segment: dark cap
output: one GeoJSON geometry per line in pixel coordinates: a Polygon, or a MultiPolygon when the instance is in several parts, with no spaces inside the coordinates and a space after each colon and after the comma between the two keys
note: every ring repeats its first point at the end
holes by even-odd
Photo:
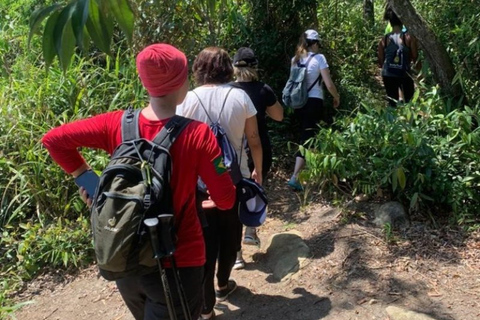
{"type": "Polygon", "coordinates": [[[233,63],[235,67],[252,67],[257,65],[258,63],[258,59],[257,59],[253,50],[247,47],[241,47],[243,48],[239,48],[233,59],[233,63]]]}

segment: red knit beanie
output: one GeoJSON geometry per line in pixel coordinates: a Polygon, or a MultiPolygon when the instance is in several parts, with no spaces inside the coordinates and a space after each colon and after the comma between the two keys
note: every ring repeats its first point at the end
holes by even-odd
{"type": "Polygon", "coordinates": [[[142,83],[151,97],[158,97],[166,95],[175,91],[182,87],[187,78],[188,72],[188,64],[185,54],[169,44],[159,43],[148,46],[137,55],[136,62],[137,69],[142,83]]]}

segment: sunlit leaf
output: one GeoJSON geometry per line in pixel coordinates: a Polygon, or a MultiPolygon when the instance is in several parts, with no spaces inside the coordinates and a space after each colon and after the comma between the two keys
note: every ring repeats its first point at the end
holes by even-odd
{"type": "Polygon", "coordinates": [[[90,0],[77,0],[76,7],[73,13],[71,18],[73,30],[76,40],[78,46],[83,49],[84,47],[84,41],[83,39],[84,35],[85,27],[88,17],[90,0]]]}
{"type": "MultiPolygon", "coordinates": [[[[61,11],[53,31],[53,37],[56,53],[59,57],[63,68],[63,62],[61,58],[66,53],[62,52],[70,48],[64,47],[64,40],[68,40],[65,45],[70,45],[70,39],[64,38],[64,31],[66,30],[69,25],[71,29],[71,18],[74,11],[76,7],[76,2],[72,2],[68,5],[61,11]]],[[[72,33],[73,36],[73,30],[72,33]]]]}
{"type": "Polygon", "coordinates": [[[34,33],[38,31],[43,20],[53,12],[60,9],[62,5],[58,4],[55,4],[50,6],[43,8],[38,9],[34,11],[30,17],[30,30],[28,38],[28,45],[30,45],[31,39],[34,33]]]}
{"type": "Polygon", "coordinates": [[[108,8],[113,14],[122,31],[124,32],[127,37],[128,42],[131,43],[132,41],[134,25],[134,15],[132,10],[129,4],[128,0],[106,0],[108,4],[108,8]]]}
{"type": "Polygon", "coordinates": [[[54,42],[53,33],[54,28],[59,16],[60,12],[56,11],[57,12],[52,13],[48,19],[44,31],[43,40],[42,44],[43,54],[47,71],[55,57],[56,53],[54,42]]]}
{"type": "Polygon", "coordinates": [[[67,70],[70,64],[72,56],[73,56],[75,47],[75,38],[72,26],[69,22],[65,28],[63,33],[62,40],[62,46],[59,57],[61,66],[64,72],[67,70]]]}
{"type": "Polygon", "coordinates": [[[101,51],[111,55],[110,46],[113,34],[113,22],[103,14],[95,1],[91,1],[89,8],[89,14],[88,19],[86,25],[89,33],[92,39],[95,44],[101,51]]]}

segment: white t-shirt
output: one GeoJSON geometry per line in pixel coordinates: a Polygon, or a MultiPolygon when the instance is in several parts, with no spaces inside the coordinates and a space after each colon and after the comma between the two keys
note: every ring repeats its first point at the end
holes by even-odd
{"type": "MultiPolygon", "coordinates": [[[[322,54],[316,54],[310,61],[307,67],[307,88],[309,88],[320,75],[320,70],[324,69],[329,68],[328,64],[324,55],[322,54]]],[[[324,99],[324,96],[322,86],[322,80],[321,75],[319,81],[312,88],[308,93],[308,97],[324,99]]],[[[305,64],[310,56],[314,53],[308,51],[308,56],[301,58],[299,62],[305,64]]],[[[293,62],[294,57],[291,61],[293,62]]]]}
{"type": "Polygon", "coordinates": [[[240,167],[243,176],[249,178],[250,172],[248,167],[247,156],[242,144],[244,140],[245,123],[248,118],[255,116],[257,112],[252,101],[247,94],[243,90],[226,85],[219,85],[215,86],[203,86],[193,89],[201,100],[203,105],[208,112],[208,117],[196,96],[191,90],[187,95],[183,103],[177,106],[176,114],[182,116],[210,124],[209,115],[212,121],[218,121],[225,131],[230,142],[237,152],[238,157],[241,162],[240,167]],[[219,119],[219,114],[227,93],[231,88],[231,91],[228,96],[227,101],[219,119]]]}

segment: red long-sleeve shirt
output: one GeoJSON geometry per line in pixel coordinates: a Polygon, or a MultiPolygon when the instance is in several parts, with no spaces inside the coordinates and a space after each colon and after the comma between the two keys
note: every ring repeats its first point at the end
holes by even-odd
{"type": "MultiPolygon", "coordinates": [[[[235,199],[235,188],[228,173],[220,166],[221,151],[212,132],[206,124],[193,120],[180,135],[170,149],[173,166],[170,183],[172,187],[174,212],[178,214],[182,208],[186,208],[181,218],[180,225],[177,232],[178,240],[175,256],[178,267],[189,267],[200,266],[205,263],[205,247],[200,223],[198,218],[195,193],[198,176],[200,176],[207,186],[212,199],[219,208],[228,209],[234,205],[235,199]]],[[[116,111],[69,123],[53,129],[43,137],[42,142],[49,152],[51,156],[67,173],[71,173],[86,162],[76,148],[83,147],[103,149],[111,155],[115,149],[121,142],[121,119],[124,111],[116,111]]],[[[151,141],[170,119],[165,119],[153,121],[146,118],[140,113],[139,122],[140,136],[151,141]]]]}

